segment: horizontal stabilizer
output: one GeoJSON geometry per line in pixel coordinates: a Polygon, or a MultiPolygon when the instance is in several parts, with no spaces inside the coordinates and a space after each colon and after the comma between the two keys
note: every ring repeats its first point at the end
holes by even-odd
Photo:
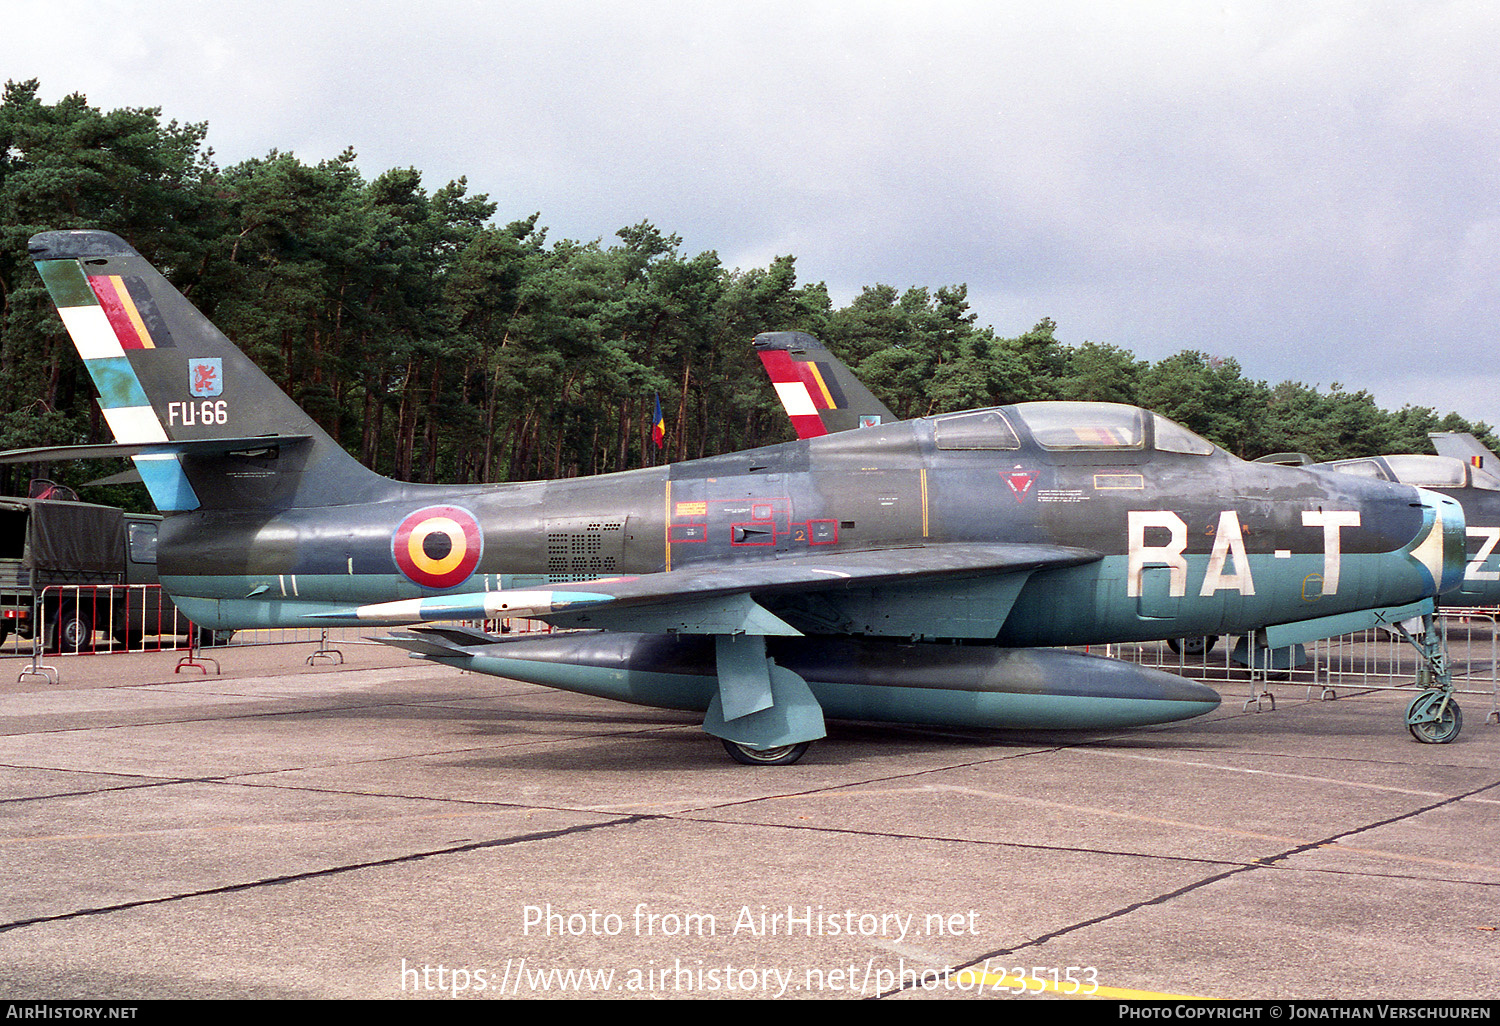
{"type": "Polygon", "coordinates": [[[255,452],[307,442],[312,436],[303,434],[128,443],[112,443],[19,449],[0,452],[0,464],[30,463],[103,458],[125,458],[144,455],[222,455],[239,452],[255,452]]]}

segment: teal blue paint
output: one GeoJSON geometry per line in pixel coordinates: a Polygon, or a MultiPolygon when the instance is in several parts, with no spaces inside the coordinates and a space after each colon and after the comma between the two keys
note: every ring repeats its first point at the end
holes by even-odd
{"type": "MultiPolygon", "coordinates": [[[[290,600],[291,607],[306,605],[309,611],[327,612],[352,610],[352,606],[405,598],[422,598],[423,591],[399,574],[295,574],[295,589],[291,580],[293,575],[276,573],[237,575],[175,573],[161,575],[160,581],[171,593],[244,602],[248,606],[263,605],[272,598],[290,600]]],[[[296,623],[302,623],[302,611],[298,607],[296,623]]]]}
{"type": "Polygon", "coordinates": [[[128,358],[123,356],[88,360],[85,364],[98,390],[100,406],[107,409],[147,407],[151,405],[128,358]]]}
{"type": "MultiPolygon", "coordinates": [[[[1088,697],[833,684],[811,681],[807,684],[827,718],[1005,729],[1110,729],[1140,726],[1191,718],[1213,711],[1219,702],[1088,697]]],[[[719,687],[712,677],[543,663],[479,655],[466,660],[443,660],[452,665],[572,692],[652,707],[706,712],[719,687]]]]}
{"type": "Polygon", "coordinates": [[[1219,703],[1181,701],[993,692],[971,692],[943,689],[915,689],[818,683],[810,685],[830,718],[1018,729],[1109,729],[1140,726],[1195,717],[1213,711],[1219,703]]]}
{"type": "Polygon", "coordinates": [[[1428,599],[1402,607],[1358,611],[1289,624],[1267,627],[1264,632],[1265,643],[1271,648],[1276,649],[1344,635],[1374,627],[1400,622],[1433,613],[1434,602],[1428,599]]]}
{"type": "Polygon", "coordinates": [[[253,598],[212,598],[182,593],[168,578],[162,578],[162,584],[178,608],[194,622],[208,628],[245,630],[290,627],[322,628],[340,626],[372,627],[372,623],[351,617],[328,619],[318,618],[316,614],[334,612],[344,608],[346,604],[283,598],[278,594],[264,593],[253,598]]]}
{"type": "MultiPolygon", "coordinates": [[[[419,606],[422,617],[434,619],[470,619],[505,614],[487,611],[485,605],[487,594],[483,592],[467,592],[454,595],[442,595],[423,599],[419,606]]],[[[559,611],[577,606],[586,606],[612,602],[612,596],[595,593],[567,592],[552,591],[550,595],[551,609],[559,611]]]]}
{"type": "Polygon", "coordinates": [[[619,670],[478,655],[466,660],[449,662],[483,673],[492,674],[572,692],[657,708],[705,712],[718,689],[717,679],[707,676],[619,670]]]}
{"type": "Polygon", "coordinates": [[[174,457],[170,459],[154,459],[136,458],[134,462],[156,508],[163,512],[178,512],[196,509],[200,506],[199,499],[189,483],[178,459],[174,457]]]}
{"type": "Polygon", "coordinates": [[[1285,559],[1258,553],[1250,556],[1255,595],[1225,589],[1208,596],[1200,596],[1209,556],[1189,553],[1185,594],[1178,596],[1153,595],[1152,617],[1142,616],[1139,600],[1127,593],[1128,556],[1115,554],[1088,565],[1034,573],[1026,584],[999,636],[1005,644],[1018,646],[1158,640],[1162,632],[1162,615],[1170,611],[1173,633],[1183,636],[1243,633],[1271,622],[1287,622],[1418,602],[1431,592],[1431,576],[1419,562],[1400,551],[1387,553],[1342,553],[1339,591],[1333,595],[1321,595],[1325,561],[1322,552],[1297,554],[1285,559]],[[1298,604],[1304,615],[1288,617],[1287,598],[1306,595],[1298,604]],[[1092,601],[1076,601],[1079,594],[1092,595],[1092,601]]]}
{"type": "Polygon", "coordinates": [[[823,712],[805,680],[797,674],[768,662],[770,674],[768,699],[775,698],[766,707],[728,720],[724,714],[726,698],[722,687],[712,700],[705,715],[703,730],[711,735],[762,750],[815,740],[827,736],[823,712]]]}

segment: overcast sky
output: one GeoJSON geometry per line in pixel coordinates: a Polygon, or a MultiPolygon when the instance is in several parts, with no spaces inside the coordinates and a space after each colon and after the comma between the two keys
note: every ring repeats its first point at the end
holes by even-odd
{"type": "Polygon", "coordinates": [[[795,254],[801,281],[826,281],[839,305],[877,281],[899,287],[966,283],[979,321],[1010,337],[1051,316],[1064,343],[1113,343],[1152,361],[1186,348],[1237,359],[1249,378],[1370,389],[1384,406],[1424,405],[1500,426],[1500,278],[1500,5],[1483,2],[1273,2],[1066,0],[1007,2],[491,2],[7,0],[0,61],[6,79],[40,78],[44,101],[81,91],[95,107],[160,106],[166,119],[204,122],[221,166],[279,148],[312,163],[353,147],[367,179],[393,166],[416,166],[430,191],[459,176],[497,203],[500,222],[539,212],[552,238],[601,239],[644,219],[681,236],[689,254],[713,248],[729,267],[765,266],[775,255],[795,254]]]}

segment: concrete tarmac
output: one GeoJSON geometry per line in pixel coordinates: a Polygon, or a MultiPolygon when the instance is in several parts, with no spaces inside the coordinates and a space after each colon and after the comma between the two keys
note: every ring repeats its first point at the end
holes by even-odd
{"type": "Polygon", "coordinates": [[[1053,997],[1497,999],[1500,986],[1500,726],[1485,723],[1488,699],[1465,698],[1466,727],[1453,745],[1419,745],[1406,734],[1403,693],[1345,692],[1335,701],[1306,700],[1303,687],[1281,687],[1275,710],[1245,711],[1231,686],[1219,712],[1184,724],[1103,734],[1009,734],[840,723],[794,767],[740,767],[686,715],[642,709],[433,666],[379,645],[345,644],[343,666],[305,666],[311,644],[217,649],[222,674],[174,673],[175,653],[56,658],[62,681],[14,683],[25,660],[0,659],[0,994],[9,999],[663,997],[1053,997]]]}

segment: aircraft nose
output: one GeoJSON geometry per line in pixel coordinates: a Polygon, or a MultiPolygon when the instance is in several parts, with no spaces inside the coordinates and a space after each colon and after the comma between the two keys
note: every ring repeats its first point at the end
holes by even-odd
{"type": "Polygon", "coordinates": [[[1466,527],[1463,509],[1457,501],[1440,493],[1418,488],[1418,492],[1425,512],[1423,530],[1408,548],[1408,555],[1426,569],[1434,585],[1434,594],[1440,595],[1458,588],[1462,582],[1465,567],[1466,527]]]}

